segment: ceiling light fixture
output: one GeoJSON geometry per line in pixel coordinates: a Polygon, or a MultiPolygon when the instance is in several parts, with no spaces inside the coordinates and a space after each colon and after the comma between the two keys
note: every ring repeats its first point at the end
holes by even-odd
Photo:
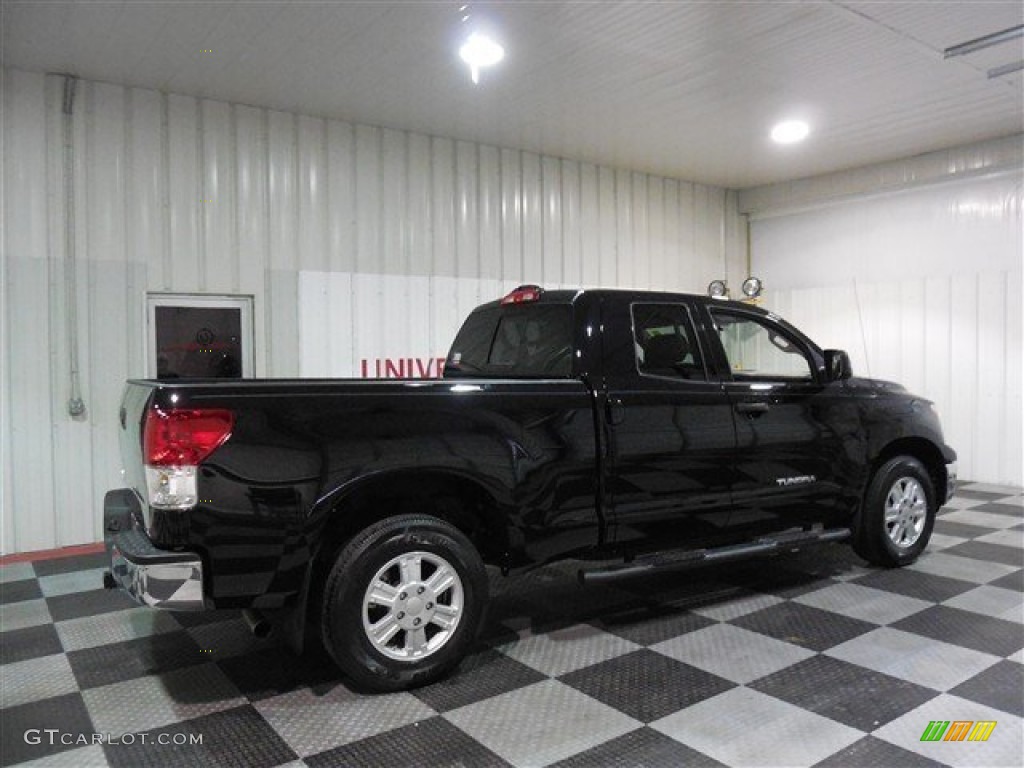
{"type": "Polygon", "coordinates": [[[479,73],[481,68],[493,66],[503,60],[506,51],[501,45],[486,35],[479,33],[472,33],[458,51],[463,61],[469,66],[472,80],[475,85],[479,82],[479,73]]]}
{"type": "Polygon", "coordinates": [[[943,53],[945,59],[969,54],[990,47],[1014,40],[1024,35],[1024,25],[1018,25],[956,45],[946,48],[943,53]]]}
{"type": "Polygon", "coordinates": [[[804,140],[809,134],[810,130],[809,126],[806,122],[799,120],[790,120],[781,122],[775,125],[771,132],[771,137],[774,142],[781,144],[793,144],[804,140]]]}

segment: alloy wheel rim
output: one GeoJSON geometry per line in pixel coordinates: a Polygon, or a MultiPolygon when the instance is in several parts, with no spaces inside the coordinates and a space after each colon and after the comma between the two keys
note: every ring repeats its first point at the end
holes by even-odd
{"type": "Polygon", "coordinates": [[[376,650],[393,660],[414,662],[435,654],[451,639],[459,624],[464,611],[464,588],[456,570],[445,558],[433,553],[414,551],[394,557],[378,570],[365,591],[362,606],[362,623],[367,638],[376,650]]]}
{"type": "Polygon", "coordinates": [[[896,547],[903,549],[913,546],[921,537],[927,515],[927,498],[923,488],[917,479],[910,477],[901,477],[893,483],[887,494],[885,502],[885,523],[887,535],[896,547]]]}

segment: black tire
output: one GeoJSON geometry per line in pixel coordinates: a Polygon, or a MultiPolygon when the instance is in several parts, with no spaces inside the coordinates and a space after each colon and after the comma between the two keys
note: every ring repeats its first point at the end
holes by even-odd
{"type": "Polygon", "coordinates": [[[324,589],[321,626],[324,646],[337,665],[363,690],[384,692],[407,689],[436,681],[456,667],[477,636],[487,598],[488,577],[477,550],[458,529],[439,519],[424,515],[402,515],[380,521],[356,535],[338,554],[324,589]]]}
{"type": "Polygon", "coordinates": [[[870,483],[855,527],[853,545],[855,552],[871,563],[886,567],[900,567],[914,562],[927,546],[934,525],[936,513],[936,496],[932,479],[921,462],[911,456],[897,456],[887,461],[877,470],[870,483]]]}

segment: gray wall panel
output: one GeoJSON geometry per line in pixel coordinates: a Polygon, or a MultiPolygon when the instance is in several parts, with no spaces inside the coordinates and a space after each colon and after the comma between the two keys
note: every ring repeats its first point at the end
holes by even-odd
{"type": "Polygon", "coordinates": [[[453,326],[469,308],[522,281],[564,285],[647,287],[699,291],[714,277],[742,278],[745,241],[726,242],[722,229],[743,226],[725,190],[504,148],[89,81],[79,81],[75,112],[77,328],[86,416],[76,420],[67,415],[70,382],[65,271],[60,78],[9,70],[3,73],[4,286],[3,417],[0,421],[4,554],[98,540],[102,493],[117,483],[116,415],[123,379],[145,374],[145,292],[240,293],[254,296],[255,371],[258,376],[315,375],[352,364],[403,334],[421,346],[453,326]],[[378,340],[331,334],[331,323],[350,322],[362,304],[397,320],[378,340]],[[299,320],[302,274],[327,275],[317,322],[299,320]]]}

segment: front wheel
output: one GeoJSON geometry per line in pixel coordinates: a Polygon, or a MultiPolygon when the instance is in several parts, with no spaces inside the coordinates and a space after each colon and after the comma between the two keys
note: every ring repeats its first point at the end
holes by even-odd
{"type": "Polygon", "coordinates": [[[420,515],[404,515],[380,521],[354,537],[340,552],[328,577],[322,610],[323,643],[334,660],[361,688],[377,691],[393,691],[426,684],[440,678],[458,664],[477,634],[487,593],[487,574],[475,548],[458,529],[437,518],[420,515]]]}
{"type": "Polygon", "coordinates": [[[888,461],[878,469],[869,485],[855,531],[853,548],[859,555],[873,564],[889,567],[897,567],[913,563],[926,547],[931,535],[937,510],[935,504],[936,495],[930,475],[918,460],[909,456],[898,456],[888,461]]]}

